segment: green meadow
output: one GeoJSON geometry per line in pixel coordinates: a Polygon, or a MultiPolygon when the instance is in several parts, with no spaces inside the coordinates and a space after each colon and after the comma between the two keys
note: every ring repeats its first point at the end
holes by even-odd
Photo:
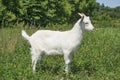
{"type": "MultiPolygon", "coordinates": [[[[63,56],[62,55],[52,56],[46,56],[41,62],[37,64],[37,69],[36,73],[33,73],[32,70],[31,63],[30,46],[28,42],[22,38],[21,33],[22,29],[26,30],[29,35],[30,35],[39,29],[37,28],[30,27],[32,28],[27,27],[21,27],[24,25],[20,24],[19,23],[16,27],[10,28],[1,28],[0,31],[0,80],[120,80],[120,22],[112,22],[108,24],[110,22],[104,21],[102,22],[93,22],[94,27],[95,25],[96,30],[93,32],[85,32],[83,40],[81,45],[77,52],[75,52],[73,56],[73,60],[71,64],[71,71],[69,74],[65,74],[64,69],[65,68],[63,56]]],[[[63,25],[53,25],[43,28],[38,28],[40,29],[61,30],[62,31],[71,29],[73,25],[70,25],[67,24],[63,25]]]]}

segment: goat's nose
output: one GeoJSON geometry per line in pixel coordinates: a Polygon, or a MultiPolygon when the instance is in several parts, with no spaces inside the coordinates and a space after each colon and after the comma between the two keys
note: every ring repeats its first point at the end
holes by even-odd
{"type": "Polygon", "coordinates": [[[94,31],[94,27],[89,31],[93,32],[94,31]]]}

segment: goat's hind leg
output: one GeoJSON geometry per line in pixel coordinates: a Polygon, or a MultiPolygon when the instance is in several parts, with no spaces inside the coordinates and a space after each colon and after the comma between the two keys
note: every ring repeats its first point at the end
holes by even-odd
{"type": "Polygon", "coordinates": [[[43,53],[33,50],[32,48],[31,52],[32,58],[32,63],[33,71],[36,71],[36,65],[39,59],[39,61],[40,61],[42,57],[41,53],[42,54],[43,53]]]}
{"type": "Polygon", "coordinates": [[[38,59],[37,55],[32,55],[32,63],[33,71],[36,71],[36,65],[38,61],[38,59]]]}

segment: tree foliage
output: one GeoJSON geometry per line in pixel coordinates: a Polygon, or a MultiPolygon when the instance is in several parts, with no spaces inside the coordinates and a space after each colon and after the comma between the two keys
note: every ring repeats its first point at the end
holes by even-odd
{"type": "Polygon", "coordinates": [[[58,24],[69,23],[74,22],[72,21],[76,19],[76,16],[79,11],[80,12],[84,12],[88,14],[92,14],[92,10],[93,12],[95,8],[95,5],[93,5],[97,2],[94,0],[58,0],[60,1],[56,0],[0,0],[0,4],[3,6],[0,6],[1,10],[0,11],[0,17],[3,17],[0,19],[0,23],[3,25],[7,23],[16,22],[14,21],[19,22],[24,22],[25,24],[36,25],[38,26],[39,25],[45,26],[49,24],[58,24]],[[3,24],[1,23],[4,22],[3,24]]]}
{"type": "MultiPolygon", "coordinates": [[[[72,23],[74,22],[79,18],[77,14],[78,12],[82,12],[88,15],[92,15],[94,17],[98,16],[97,17],[99,20],[102,19],[107,16],[108,18],[115,17],[115,16],[111,15],[113,14],[113,11],[120,9],[119,7],[111,10],[111,8],[107,7],[104,6],[97,3],[96,4],[96,0],[0,0],[0,26],[6,27],[10,25],[10,24],[14,24],[19,22],[23,22],[25,24],[33,25],[37,26],[42,25],[40,26],[45,26],[49,24],[57,24],[72,23]],[[99,15],[100,15],[104,13],[105,11],[107,13],[99,17],[99,15]]],[[[116,13],[116,18],[117,17],[120,15],[116,13]]]]}
{"type": "Polygon", "coordinates": [[[111,8],[107,6],[104,6],[104,4],[100,5],[98,2],[96,5],[96,15],[93,17],[96,17],[96,19],[101,20],[105,20],[118,19],[120,16],[119,12],[120,14],[120,6],[119,6],[115,8],[111,8]]]}

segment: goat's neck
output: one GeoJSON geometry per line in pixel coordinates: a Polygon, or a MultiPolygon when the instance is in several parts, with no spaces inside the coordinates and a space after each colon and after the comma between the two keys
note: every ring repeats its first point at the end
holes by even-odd
{"type": "Polygon", "coordinates": [[[79,19],[75,24],[71,31],[75,32],[73,33],[78,33],[79,35],[83,35],[85,28],[84,30],[84,25],[81,21],[81,19],[79,19]]]}

